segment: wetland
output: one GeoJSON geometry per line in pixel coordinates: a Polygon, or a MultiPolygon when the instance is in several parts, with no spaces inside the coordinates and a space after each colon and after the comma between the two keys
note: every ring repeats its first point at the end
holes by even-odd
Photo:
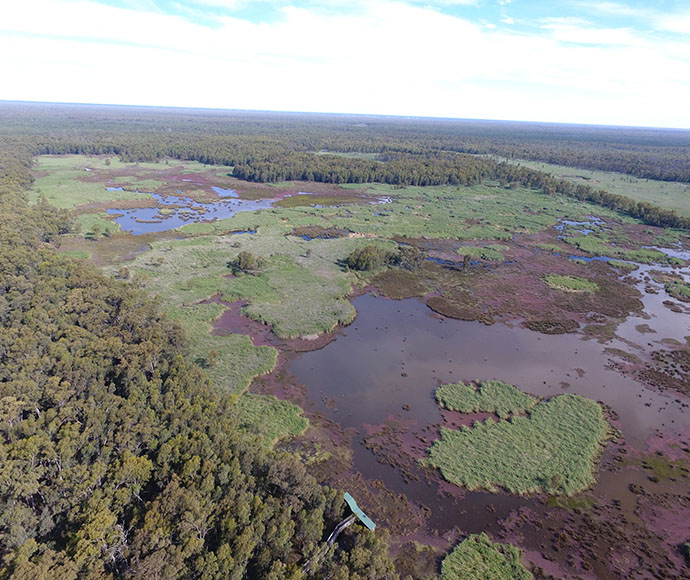
{"type": "MultiPolygon", "coordinates": [[[[132,163],[107,154],[38,156],[29,198],[34,207],[64,208],[80,227],[60,234],[59,250],[65,257],[89,261],[117,284],[135,287],[157,299],[163,316],[185,330],[187,354],[217,392],[230,396],[227,405],[239,428],[270,453],[289,454],[320,484],[350,492],[383,532],[397,572],[416,578],[447,578],[479,549],[522,578],[624,578],[679,577],[688,571],[679,546],[690,538],[690,305],[690,237],[685,229],[653,225],[623,211],[507,178],[419,185],[415,183],[317,182],[305,169],[300,180],[264,180],[247,169],[175,159],[132,163]]],[[[636,198],[648,200],[659,190],[673,193],[673,209],[684,187],[647,182],[636,198]]],[[[334,163],[375,163],[378,171],[383,160],[342,153],[334,163]]],[[[596,175],[621,193],[629,182],[614,176],[596,175]]],[[[343,535],[351,540],[364,532],[355,526],[343,535]]],[[[317,163],[327,163],[330,154],[320,151],[317,163]]]]}

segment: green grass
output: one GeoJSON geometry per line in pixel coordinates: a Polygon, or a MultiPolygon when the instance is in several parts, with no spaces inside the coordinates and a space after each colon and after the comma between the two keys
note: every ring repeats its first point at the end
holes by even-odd
{"type": "Polygon", "coordinates": [[[493,491],[500,488],[519,494],[547,493],[557,495],[571,495],[589,487],[596,481],[593,473],[595,463],[611,430],[598,403],[576,395],[564,394],[538,404],[529,411],[527,416],[517,416],[497,422],[492,419],[456,430],[441,429],[441,438],[432,445],[426,463],[440,469],[444,479],[472,490],[483,489],[493,491]]]}
{"type": "Polygon", "coordinates": [[[379,184],[368,187],[367,194],[391,197],[392,203],[369,207],[363,206],[349,207],[350,216],[344,219],[332,219],[333,226],[365,233],[373,233],[384,236],[400,235],[463,239],[510,240],[514,233],[536,233],[556,224],[559,218],[565,216],[569,219],[580,220],[591,214],[612,218],[614,214],[590,204],[580,202],[563,197],[550,197],[533,190],[522,188],[514,190],[484,184],[468,187],[448,186],[399,188],[379,184]],[[385,212],[386,216],[373,216],[374,211],[385,212]]]}
{"type": "MultiPolygon", "coordinates": [[[[310,206],[280,207],[262,212],[239,214],[230,219],[210,224],[190,224],[181,228],[182,232],[193,234],[217,233],[264,225],[277,226],[283,221],[293,226],[314,225],[326,228],[332,227],[367,235],[390,238],[395,235],[420,236],[466,240],[510,240],[514,233],[536,233],[556,224],[561,217],[579,221],[592,214],[600,215],[605,219],[619,216],[600,207],[559,196],[546,196],[537,191],[524,188],[514,190],[487,183],[470,187],[450,186],[424,187],[398,187],[380,184],[362,185],[342,188],[363,190],[370,195],[391,198],[391,203],[376,205],[356,203],[338,207],[340,202],[355,201],[349,194],[341,198],[332,194],[332,199],[318,198],[319,204],[332,203],[337,207],[311,207],[309,196],[293,196],[284,200],[286,205],[308,203],[310,206]]],[[[60,207],[73,207],[82,203],[120,199],[142,199],[142,195],[127,191],[107,192],[104,187],[106,181],[80,182],[77,178],[87,176],[97,179],[102,171],[104,180],[114,179],[105,172],[117,169],[119,182],[151,191],[164,183],[166,171],[212,172],[215,177],[217,168],[185,162],[150,164],[122,164],[113,158],[108,168],[103,157],[72,156],[60,157],[45,156],[38,159],[36,169],[50,171],[48,175],[38,178],[34,187],[34,199],[38,199],[37,189],[43,189],[50,201],[60,207]],[[127,175],[122,174],[124,169],[132,170],[127,175]],[[93,168],[91,172],[84,172],[85,167],[93,168]]],[[[485,246],[486,259],[498,259],[501,251],[498,247],[485,246]]]]}
{"type": "Polygon", "coordinates": [[[234,393],[240,393],[246,390],[254,377],[271,371],[275,366],[277,359],[277,350],[268,346],[255,346],[248,335],[236,334],[220,337],[211,334],[213,320],[222,314],[225,309],[222,305],[212,303],[177,306],[162,304],[163,309],[170,318],[178,322],[183,326],[191,344],[191,356],[207,373],[215,385],[234,393]]]}
{"type": "MultiPolygon", "coordinates": [[[[143,193],[155,191],[159,188],[164,185],[165,182],[154,179],[140,179],[134,176],[118,176],[113,179],[117,186],[121,186],[128,190],[133,190],[135,189],[143,193]]],[[[123,192],[115,192],[119,194],[123,192]]],[[[107,193],[113,193],[112,191],[107,193]]]]}
{"type": "Polygon", "coordinates": [[[530,580],[534,577],[524,566],[521,562],[521,552],[517,547],[509,544],[492,543],[486,533],[470,535],[464,540],[448,555],[443,560],[440,580],[530,580]]]}
{"type": "MultiPolygon", "coordinates": [[[[82,204],[123,200],[139,200],[148,198],[146,193],[156,191],[166,184],[166,172],[192,174],[207,173],[216,178],[218,170],[228,170],[220,166],[208,166],[195,162],[170,160],[159,163],[123,163],[115,156],[91,156],[79,155],[49,156],[36,157],[34,168],[38,174],[32,187],[29,191],[29,200],[33,203],[38,202],[43,194],[54,207],[71,209],[82,204]],[[124,187],[127,191],[107,191],[106,186],[124,187]],[[144,193],[135,193],[135,189],[144,193]]],[[[205,194],[209,192],[196,190],[185,194],[205,194]]]]}
{"type": "Polygon", "coordinates": [[[666,283],[665,288],[666,292],[672,297],[684,302],[690,302],[690,285],[686,282],[679,280],[674,280],[666,283]]]}
{"type": "Polygon", "coordinates": [[[97,225],[100,233],[99,238],[104,232],[115,233],[120,231],[120,225],[117,223],[112,221],[108,213],[102,212],[96,213],[82,214],[76,217],[76,221],[79,226],[80,233],[85,236],[89,236],[91,232],[93,232],[94,225],[97,225]]]}
{"type": "Polygon", "coordinates": [[[609,260],[609,265],[620,269],[626,271],[632,271],[637,270],[639,266],[633,263],[623,261],[619,260],[609,260]]]}
{"type": "Polygon", "coordinates": [[[74,259],[89,259],[91,256],[91,252],[84,250],[63,250],[57,249],[60,255],[74,259]]]}
{"type": "Polygon", "coordinates": [[[90,181],[85,183],[78,178],[91,176],[85,169],[92,166],[92,160],[99,159],[82,156],[66,156],[62,157],[42,156],[36,159],[34,168],[39,171],[49,171],[48,175],[36,178],[29,192],[29,201],[36,204],[43,194],[49,203],[55,207],[70,209],[82,204],[118,200],[130,200],[141,199],[146,196],[134,192],[124,191],[107,191],[103,183],[90,181]]]}
{"type": "Polygon", "coordinates": [[[280,439],[301,434],[307,429],[309,422],[302,414],[301,408],[287,401],[281,400],[272,395],[262,395],[251,393],[246,393],[237,399],[236,407],[239,413],[241,429],[252,434],[261,436],[266,446],[272,446],[280,439]]]}
{"type": "Polygon", "coordinates": [[[447,409],[464,413],[485,412],[495,413],[504,419],[512,414],[520,413],[537,404],[538,400],[531,396],[522,392],[512,385],[495,380],[490,380],[467,385],[461,382],[454,384],[442,385],[436,392],[436,398],[440,405],[447,409]]]}
{"type": "Polygon", "coordinates": [[[599,289],[597,284],[576,276],[551,274],[544,277],[546,282],[550,287],[568,292],[591,293],[595,292],[599,289]]]}
{"type": "Polygon", "coordinates": [[[562,252],[563,250],[561,247],[555,244],[543,243],[539,243],[541,244],[537,244],[534,246],[544,251],[553,252],[562,252]]]}
{"type": "Polygon", "coordinates": [[[690,218],[690,184],[662,181],[650,179],[643,179],[619,173],[581,169],[558,165],[520,160],[515,160],[524,166],[534,168],[578,184],[586,184],[596,189],[603,189],[611,193],[625,196],[638,201],[650,202],[658,205],[663,208],[675,210],[680,214],[690,218]]]}
{"type": "MultiPolygon", "coordinates": [[[[207,236],[153,243],[151,250],[136,257],[130,264],[131,272],[142,274],[145,284],[152,292],[161,295],[163,304],[189,310],[197,302],[219,293],[228,301],[243,299],[247,301],[246,314],[255,319],[273,325],[276,334],[285,337],[312,335],[327,331],[340,322],[349,322],[355,317],[355,310],[346,298],[357,279],[355,275],[344,270],[339,264],[353,249],[366,244],[367,239],[343,238],[335,240],[314,240],[310,242],[284,234],[292,229],[279,224],[271,228],[265,227],[256,235],[207,236]],[[228,265],[243,249],[265,259],[267,266],[255,275],[241,275],[230,278],[231,270],[228,265]]],[[[394,243],[388,242],[389,247],[395,247],[394,243]]]]}
{"type": "Polygon", "coordinates": [[[328,331],[338,324],[351,322],[356,316],[356,310],[345,297],[353,289],[343,276],[328,277],[319,275],[314,271],[295,262],[290,256],[271,257],[268,270],[256,276],[243,275],[231,281],[224,293],[224,297],[238,299],[242,298],[250,300],[245,312],[252,318],[272,325],[276,335],[286,338],[320,334],[328,331]]]}

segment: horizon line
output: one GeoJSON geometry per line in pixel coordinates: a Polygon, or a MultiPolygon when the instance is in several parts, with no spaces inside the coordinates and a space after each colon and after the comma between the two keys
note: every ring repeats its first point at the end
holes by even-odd
{"type": "Polygon", "coordinates": [[[117,103],[104,103],[57,101],[43,101],[8,99],[0,99],[0,105],[11,104],[72,106],[153,109],[162,109],[188,111],[205,111],[235,113],[254,113],[316,116],[317,115],[387,119],[441,121],[464,121],[496,123],[509,123],[529,125],[545,125],[602,128],[652,130],[690,132],[690,127],[669,127],[642,125],[622,125],[591,123],[579,123],[563,121],[548,121],[505,119],[495,119],[418,115],[404,115],[373,113],[354,113],[340,112],[255,109],[168,105],[152,105],[117,103]]]}

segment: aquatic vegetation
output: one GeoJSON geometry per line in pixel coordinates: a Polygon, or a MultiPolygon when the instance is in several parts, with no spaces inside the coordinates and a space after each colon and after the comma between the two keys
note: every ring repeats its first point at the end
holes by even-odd
{"type": "Polygon", "coordinates": [[[497,244],[489,246],[483,247],[462,246],[458,249],[458,253],[464,256],[469,256],[475,258],[480,258],[484,260],[495,261],[502,261],[506,259],[500,250],[508,249],[506,245],[497,244]]]}
{"type": "Polygon", "coordinates": [[[687,541],[682,544],[681,548],[681,552],[685,558],[686,562],[690,565],[690,541],[687,541]]]}
{"type": "Polygon", "coordinates": [[[533,576],[520,561],[521,552],[516,546],[509,544],[492,543],[486,533],[470,535],[457,546],[442,562],[442,571],[440,580],[479,579],[504,580],[531,580],[533,576]]]}
{"type": "Polygon", "coordinates": [[[544,251],[553,252],[557,253],[563,251],[563,249],[559,246],[555,244],[547,243],[539,243],[541,244],[537,244],[534,246],[544,251]]]}
{"type": "Polygon", "coordinates": [[[545,276],[545,280],[549,286],[556,289],[563,290],[567,292],[585,292],[589,293],[597,291],[599,287],[597,284],[576,276],[550,274],[545,276]]]}
{"type": "Polygon", "coordinates": [[[503,488],[513,493],[524,494],[541,493],[572,495],[595,483],[593,472],[595,462],[610,431],[600,406],[593,401],[577,395],[564,394],[538,404],[528,411],[526,416],[514,416],[507,420],[496,421],[489,419],[472,427],[464,426],[458,430],[441,428],[441,439],[432,444],[426,464],[439,468],[444,479],[467,488],[492,490],[503,488]]]}
{"type": "Polygon", "coordinates": [[[626,271],[632,271],[637,270],[639,266],[633,263],[620,260],[611,260],[607,263],[612,266],[620,269],[626,271]]]}
{"type": "Polygon", "coordinates": [[[690,284],[681,280],[674,280],[666,283],[665,288],[666,292],[672,297],[684,302],[690,302],[690,284]]]}
{"type": "Polygon", "coordinates": [[[657,263],[667,263],[671,258],[662,252],[651,249],[627,249],[617,246],[611,245],[593,235],[587,236],[564,237],[563,241],[569,244],[577,247],[581,251],[600,256],[605,256],[614,257],[629,261],[648,264],[657,263]]]}
{"type": "Polygon", "coordinates": [[[436,398],[440,405],[447,409],[464,413],[485,412],[495,413],[502,418],[506,418],[512,414],[520,413],[537,404],[538,399],[522,392],[514,386],[495,380],[489,380],[472,384],[459,383],[443,385],[436,390],[436,398]]]}
{"type": "Polygon", "coordinates": [[[401,299],[420,296],[424,295],[428,290],[424,278],[408,270],[400,269],[388,269],[381,272],[371,279],[371,282],[379,291],[383,295],[393,299],[401,299]]]}
{"type": "Polygon", "coordinates": [[[576,331],[579,327],[579,325],[575,320],[567,319],[554,320],[552,319],[548,319],[544,320],[529,320],[524,323],[525,327],[533,331],[545,334],[564,334],[576,331]]]}
{"type": "Polygon", "coordinates": [[[686,458],[681,458],[673,460],[661,453],[657,453],[644,456],[639,460],[639,464],[657,481],[675,481],[685,479],[690,479],[690,464],[686,458]]]}
{"type": "Polygon", "coordinates": [[[438,313],[451,318],[470,321],[477,320],[485,324],[489,325],[495,322],[494,318],[490,310],[486,308],[466,290],[460,288],[456,288],[451,292],[446,292],[439,296],[433,296],[427,301],[427,305],[433,310],[438,313]]]}

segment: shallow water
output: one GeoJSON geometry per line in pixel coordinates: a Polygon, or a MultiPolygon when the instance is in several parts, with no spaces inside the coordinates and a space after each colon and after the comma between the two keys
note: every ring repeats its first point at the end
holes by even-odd
{"type": "Polygon", "coordinates": [[[565,229],[567,227],[581,228],[574,230],[586,236],[596,231],[596,229],[589,229],[599,227],[605,223],[602,219],[594,216],[589,216],[589,221],[577,221],[565,219],[559,219],[559,224],[555,226],[555,229],[563,233],[565,229]]]}
{"type": "Polygon", "coordinates": [[[108,214],[115,216],[114,221],[118,223],[123,231],[127,231],[135,235],[166,231],[188,224],[229,218],[240,212],[252,211],[270,208],[278,198],[255,200],[245,200],[237,198],[235,190],[213,187],[214,191],[223,198],[219,201],[210,203],[201,203],[184,196],[164,196],[154,193],[141,195],[150,195],[161,205],[171,212],[161,214],[158,208],[109,209],[108,214]]]}
{"type": "MultiPolygon", "coordinates": [[[[624,346],[616,341],[603,345],[570,334],[547,336],[516,326],[482,324],[438,317],[423,303],[414,299],[395,301],[364,295],[352,301],[359,314],[356,321],[342,331],[337,340],[321,350],[305,354],[291,363],[291,370],[307,387],[315,399],[322,395],[336,401],[338,422],[347,427],[381,423],[389,414],[398,414],[402,404],[412,405],[411,413],[420,423],[431,424],[440,422],[440,412],[432,394],[439,384],[460,381],[496,379],[515,384],[526,392],[547,397],[570,391],[603,402],[619,413],[625,435],[642,444],[657,427],[674,425],[690,427],[690,416],[685,416],[673,397],[654,392],[606,367],[609,357],[603,350],[607,346],[624,346]]],[[[670,311],[662,306],[661,315],[670,311]]],[[[672,314],[678,319],[687,315],[672,314]]]]}
{"type": "MultiPolygon", "coordinates": [[[[524,391],[547,398],[568,391],[605,403],[619,415],[621,429],[628,444],[645,451],[647,439],[658,430],[676,438],[690,428],[690,416],[673,396],[653,391],[607,367],[610,358],[603,350],[607,347],[631,349],[625,342],[615,341],[602,345],[593,340],[585,341],[575,335],[546,336],[520,327],[497,324],[491,326],[439,317],[420,301],[413,299],[394,301],[365,294],[352,301],[359,315],[352,325],[340,331],[337,339],[321,350],[306,353],[290,363],[290,370],[307,389],[307,396],[321,413],[345,427],[354,427],[361,435],[353,441],[355,470],[367,478],[383,481],[389,489],[406,495],[412,502],[424,504],[431,509],[430,526],[446,531],[456,525],[469,532],[490,529],[512,510],[524,505],[538,509],[541,501],[500,494],[473,492],[460,499],[440,496],[438,489],[424,480],[407,482],[395,468],[379,462],[363,443],[368,427],[381,424],[392,417],[409,422],[417,432],[425,426],[441,424],[442,417],[434,396],[435,389],[442,383],[492,378],[515,384],[524,391]]],[[[665,306],[659,313],[655,300],[644,302],[665,325],[673,322],[679,333],[690,316],[676,314],[667,320],[665,306]]]]}
{"type": "Polygon", "coordinates": [[[642,348],[663,339],[672,339],[684,343],[686,336],[690,336],[690,314],[687,313],[689,309],[684,307],[685,313],[675,313],[662,303],[668,301],[679,303],[665,292],[664,285],[655,282],[649,278],[648,273],[652,270],[682,276],[686,282],[690,281],[690,270],[686,268],[674,268],[655,265],[651,266],[640,265],[637,270],[629,274],[638,280],[637,287],[643,295],[644,312],[640,315],[631,316],[617,328],[616,334],[622,338],[636,344],[642,348]],[[636,327],[645,324],[652,332],[642,332],[636,327]],[[646,286],[653,289],[658,293],[645,293],[646,286]]]}

